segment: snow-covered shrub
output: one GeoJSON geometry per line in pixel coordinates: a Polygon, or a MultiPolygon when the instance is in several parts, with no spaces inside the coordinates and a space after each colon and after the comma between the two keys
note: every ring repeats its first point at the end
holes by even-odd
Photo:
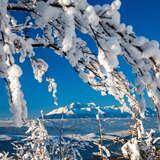
{"type": "Polygon", "coordinates": [[[53,151],[51,152],[52,154],[52,159],[55,160],[53,159],[60,160],[81,160],[83,159],[81,155],[80,150],[84,150],[87,144],[83,142],[79,141],[75,141],[71,139],[67,139],[67,137],[61,137],[57,138],[53,139],[53,140],[49,148],[50,151],[53,151]],[[54,145],[51,145],[53,144],[54,142],[54,145]]]}
{"type": "MultiPolygon", "coordinates": [[[[63,138],[63,134],[60,134],[58,138],[56,137],[49,136],[47,131],[44,126],[44,122],[43,115],[42,113],[42,119],[32,120],[27,123],[26,127],[28,128],[26,132],[26,138],[21,141],[21,143],[19,142],[13,144],[14,148],[16,152],[13,159],[20,160],[81,160],[82,158],[81,154],[80,154],[79,150],[84,150],[85,146],[89,144],[86,142],[76,141],[72,139],[68,139],[64,137],[63,138]]],[[[61,132],[63,129],[62,127],[61,132]]]]}
{"type": "Polygon", "coordinates": [[[109,150],[106,146],[103,145],[103,134],[102,130],[103,132],[102,127],[100,116],[100,115],[102,112],[99,107],[95,110],[97,110],[96,117],[96,118],[98,125],[99,140],[99,143],[95,143],[98,147],[98,153],[92,153],[95,154],[95,158],[97,156],[103,159],[108,160],[109,160],[109,159],[111,156],[111,154],[109,150]]]}
{"type": "Polygon", "coordinates": [[[4,153],[0,153],[0,160],[12,160],[12,158],[10,157],[8,157],[8,153],[2,152],[4,153]]]}
{"type": "Polygon", "coordinates": [[[142,158],[141,159],[140,149],[138,144],[138,140],[136,138],[132,138],[132,139],[128,141],[128,142],[123,145],[121,149],[122,149],[123,156],[126,158],[128,158],[132,160],[141,160],[142,158]]]}
{"type": "Polygon", "coordinates": [[[153,135],[155,132],[152,128],[150,132],[145,132],[143,136],[144,137],[138,138],[140,137],[134,137],[129,140],[122,146],[121,150],[124,157],[133,160],[157,160],[157,154],[156,143],[159,139],[159,136],[158,138],[154,138],[153,135]]]}
{"type": "Polygon", "coordinates": [[[23,138],[22,144],[13,144],[16,151],[15,158],[15,159],[24,160],[50,160],[50,156],[48,150],[47,151],[47,147],[49,140],[49,136],[44,126],[42,121],[38,119],[39,120],[34,120],[30,121],[27,125],[28,128],[26,132],[27,137],[24,140],[23,138]]]}
{"type": "Polygon", "coordinates": [[[89,147],[89,144],[86,142],[80,140],[82,139],[74,139],[74,136],[71,137],[73,138],[68,138],[64,136],[64,131],[65,129],[64,124],[64,120],[63,118],[65,110],[63,109],[62,109],[60,122],[59,129],[58,127],[59,132],[58,137],[53,137],[50,142],[49,147],[49,152],[51,156],[51,159],[62,160],[81,160],[83,159],[81,155],[80,150],[85,150],[86,145],[87,146],[89,147]]]}

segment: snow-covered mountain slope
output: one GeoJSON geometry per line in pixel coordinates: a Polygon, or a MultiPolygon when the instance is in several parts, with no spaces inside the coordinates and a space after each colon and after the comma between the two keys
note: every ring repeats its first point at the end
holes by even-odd
{"type": "MultiPolygon", "coordinates": [[[[99,111],[99,113],[101,116],[102,117],[126,117],[130,116],[129,113],[125,112],[126,110],[126,108],[121,106],[98,106],[94,103],[80,104],[82,103],[70,103],[72,104],[61,107],[55,109],[45,115],[45,118],[61,118],[63,113],[63,117],[72,118],[85,118],[89,117],[92,118],[96,117],[97,112],[99,111]]],[[[148,115],[154,116],[154,112],[150,109],[150,110],[148,115]]]]}
{"type": "Polygon", "coordinates": [[[50,116],[48,115],[62,114],[63,113],[64,114],[71,115],[75,113],[71,110],[68,110],[70,109],[66,106],[64,107],[57,108],[46,114],[46,115],[50,116]]]}

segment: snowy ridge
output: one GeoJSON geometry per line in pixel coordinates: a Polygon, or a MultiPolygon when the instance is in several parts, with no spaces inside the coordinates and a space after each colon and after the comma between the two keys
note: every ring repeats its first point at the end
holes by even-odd
{"type": "MultiPolygon", "coordinates": [[[[89,103],[85,104],[79,103],[70,103],[72,104],[61,107],[55,109],[51,111],[44,116],[47,118],[60,118],[63,113],[64,118],[65,117],[70,118],[79,118],[92,117],[92,118],[96,116],[98,110],[99,112],[99,114],[103,117],[128,117],[130,116],[128,112],[123,109],[126,109],[122,106],[98,106],[94,103],[89,103]]],[[[150,115],[148,114],[149,112],[151,116],[155,116],[154,110],[150,109],[146,111],[146,116],[150,115]]]]}
{"type": "Polygon", "coordinates": [[[47,115],[60,114],[62,113],[67,114],[74,114],[74,113],[71,109],[71,111],[66,107],[61,107],[56,109],[55,109],[52,111],[46,114],[47,115]]]}

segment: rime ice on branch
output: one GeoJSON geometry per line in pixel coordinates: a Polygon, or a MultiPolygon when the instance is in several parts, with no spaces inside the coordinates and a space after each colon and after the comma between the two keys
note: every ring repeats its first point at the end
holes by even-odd
{"type": "Polygon", "coordinates": [[[11,111],[13,114],[13,119],[17,126],[21,126],[23,121],[25,121],[27,117],[27,113],[26,102],[25,102],[23,93],[21,89],[21,85],[19,79],[19,78],[22,74],[22,71],[20,67],[16,64],[14,64],[14,58],[13,54],[14,54],[16,49],[13,43],[16,38],[18,38],[18,35],[14,34],[12,31],[12,27],[11,25],[13,18],[8,15],[7,10],[7,6],[8,4],[6,0],[2,0],[0,3],[0,39],[0,77],[5,79],[5,80],[8,90],[10,101],[11,111]]]}
{"type": "Polygon", "coordinates": [[[42,82],[42,78],[44,74],[45,74],[48,69],[48,67],[47,63],[43,60],[39,58],[40,59],[33,59],[32,57],[31,62],[32,66],[34,75],[36,80],[39,82],[42,82]]]}
{"type": "Polygon", "coordinates": [[[54,79],[52,78],[47,77],[46,80],[48,83],[48,90],[51,94],[52,93],[53,100],[55,105],[57,106],[58,104],[57,100],[58,101],[56,94],[57,90],[57,85],[54,79]]]}
{"type": "MultiPolygon", "coordinates": [[[[160,55],[159,42],[142,37],[136,36],[131,26],[127,26],[120,21],[120,16],[119,9],[121,5],[121,0],[115,0],[109,5],[101,5],[92,6],[85,0],[37,0],[25,1],[21,0],[14,3],[10,3],[4,0],[0,2],[1,23],[0,30],[1,31],[0,52],[1,57],[0,72],[0,77],[7,79],[6,74],[7,69],[14,63],[14,58],[13,54],[17,53],[20,55],[22,63],[28,56],[33,60],[35,53],[34,48],[41,47],[52,48],[59,56],[65,56],[66,58],[84,81],[97,91],[101,91],[102,95],[109,94],[113,96],[126,108],[129,103],[129,107],[127,110],[131,113],[133,118],[140,117],[144,118],[145,104],[144,91],[147,90],[148,95],[153,101],[159,116],[160,114],[160,55]],[[120,72],[118,56],[122,56],[131,66],[136,76],[137,81],[136,84],[131,84],[127,79],[121,70],[120,72]],[[90,50],[86,42],[76,35],[76,30],[89,35],[95,42],[99,51],[98,56],[90,50]],[[20,12],[18,11],[28,12],[29,20],[26,16],[26,21],[20,25],[12,14],[13,11],[20,12]],[[37,34],[36,38],[27,33],[26,29],[32,29],[38,32],[37,29],[41,30],[44,34],[37,34]],[[136,98],[140,96],[139,100],[136,98]]],[[[41,81],[41,77],[47,69],[47,65],[43,62],[42,71],[36,70],[37,64],[33,68],[35,74],[35,78],[41,81]]]]}
{"type": "MultiPolygon", "coordinates": [[[[27,137],[26,138],[22,140],[23,144],[24,145],[18,144],[13,144],[15,149],[16,153],[14,157],[14,159],[21,160],[19,159],[27,160],[32,159],[47,160],[51,160],[49,152],[47,147],[49,142],[49,136],[47,132],[47,131],[44,126],[43,121],[38,119],[39,120],[35,120],[28,122],[27,127],[28,128],[26,132],[27,137]]],[[[52,145],[54,145],[53,143],[52,145]]]]}

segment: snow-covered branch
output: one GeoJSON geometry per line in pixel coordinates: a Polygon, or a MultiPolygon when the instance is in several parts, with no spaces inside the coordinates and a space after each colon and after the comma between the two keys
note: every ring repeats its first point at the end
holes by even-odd
{"type": "Polygon", "coordinates": [[[1,62],[0,67],[0,76],[4,79],[7,69],[14,64],[14,54],[16,53],[20,54],[20,62],[24,62],[25,58],[30,57],[32,64],[35,78],[41,82],[42,75],[47,71],[47,63],[42,60],[35,61],[35,52],[34,48],[41,47],[45,47],[52,48],[59,56],[65,56],[70,63],[82,79],[97,91],[101,91],[102,95],[109,94],[113,95],[126,109],[129,102],[130,106],[127,110],[131,113],[133,118],[141,116],[144,119],[145,105],[144,91],[147,90],[148,96],[152,98],[159,116],[160,114],[160,55],[159,42],[142,37],[136,36],[133,30],[132,26],[121,23],[119,9],[121,5],[121,0],[115,0],[109,5],[101,5],[92,6],[85,0],[33,0],[27,1],[23,0],[12,3],[2,0],[0,3],[1,22],[0,31],[1,31],[0,42],[0,58],[1,62]],[[136,84],[131,84],[127,79],[119,67],[119,58],[120,56],[125,58],[126,62],[130,64],[136,76],[136,84]],[[98,49],[98,53],[93,53],[85,40],[77,36],[77,31],[90,36],[94,41],[98,49]],[[16,27],[19,25],[12,13],[16,11],[17,12],[21,11],[28,12],[25,23],[20,25],[25,27],[16,27]],[[37,30],[37,36],[32,36],[25,31],[28,24],[31,28],[40,30],[43,31],[39,34],[37,30]],[[140,97],[140,101],[136,100],[138,95],[140,97]]]}

